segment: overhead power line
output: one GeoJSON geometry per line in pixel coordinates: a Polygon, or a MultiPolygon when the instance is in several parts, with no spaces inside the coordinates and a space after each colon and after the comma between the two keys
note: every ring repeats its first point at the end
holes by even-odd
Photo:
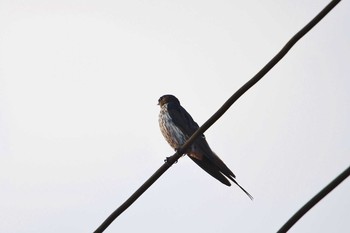
{"type": "Polygon", "coordinates": [[[186,142],[175,154],[167,158],[165,163],[138,189],[118,208],[96,229],[95,233],[101,233],[122,213],[140,197],[150,186],[182,156],[186,150],[194,141],[197,137],[201,135],[219,119],[233,104],[236,101],[247,91],[253,86],[281,60],[295,44],[329,13],[341,0],[332,1],[317,15],[305,26],[291,38],[281,50],[252,78],[230,97],[215,114],[204,123],[186,142]]]}

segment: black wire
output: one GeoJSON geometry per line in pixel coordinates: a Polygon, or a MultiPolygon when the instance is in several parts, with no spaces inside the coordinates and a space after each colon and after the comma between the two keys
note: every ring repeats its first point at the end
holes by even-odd
{"type": "Polygon", "coordinates": [[[136,191],[117,209],[96,229],[95,233],[99,233],[104,231],[111,223],[146,191],[159,177],[181,157],[183,153],[194,141],[198,136],[202,134],[222,116],[232,105],[235,101],[239,98],[248,90],[253,86],[270,70],[281,60],[299,39],[300,39],[309,31],[328,13],[341,1],[337,0],[336,1],[332,1],[313,19],[303,28],[299,32],[293,36],[276,56],[268,63],[251,79],[229,98],[218,111],[197,130],[176,153],[170,157],[168,157],[165,163],[136,191]]]}
{"type": "Polygon", "coordinates": [[[283,233],[288,231],[300,218],[314,206],[323,198],[336,187],[350,175],[350,166],[343,172],[324,188],[310,200],[292,216],[280,229],[277,233],[283,233]]]}

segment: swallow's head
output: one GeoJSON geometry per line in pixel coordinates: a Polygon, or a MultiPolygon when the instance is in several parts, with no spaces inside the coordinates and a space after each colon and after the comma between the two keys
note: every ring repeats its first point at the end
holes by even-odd
{"type": "Polygon", "coordinates": [[[158,101],[158,106],[159,104],[161,108],[164,104],[171,103],[175,103],[180,104],[179,100],[174,96],[169,94],[165,95],[164,95],[160,97],[158,101]]]}

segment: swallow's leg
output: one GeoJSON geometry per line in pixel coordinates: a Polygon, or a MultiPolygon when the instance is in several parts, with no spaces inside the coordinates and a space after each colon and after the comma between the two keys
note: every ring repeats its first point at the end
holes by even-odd
{"type": "MultiPolygon", "coordinates": [[[[173,158],[174,154],[173,156],[167,157],[164,159],[164,162],[170,162],[173,158]]],[[[176,163],[179,161],[177,160],[175,161],[173,162],[176,163]]]]}
{"type": "MultiPolygon", "coordinates": [[[[164,159],[164,162],[169,162],[170,160],[174,155],[173,156],[167,157],[164,159]]],[[[178,152],[180,148],[181,147],[176,147],[178,148],[174,148],[175,152],[178,152]]],[[[177,163],[179,161],[177,160],[173,163],[177,163]]],[[[180,155],[182,156],[186,155],[184,154],[180,155]]]]}

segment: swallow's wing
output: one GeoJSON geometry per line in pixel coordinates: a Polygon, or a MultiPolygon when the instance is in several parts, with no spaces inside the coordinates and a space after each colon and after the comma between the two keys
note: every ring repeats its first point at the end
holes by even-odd
{"type": "MultiPolygon", "coordinates": [[[[222,172],[226,176],[235,178],[235,175],[233,173],[216,154],[212,151],[207,142],[204,135],[202,135],[197,138],[193,144],[192,149],[194,151],[198,153],[191,153],[188,155],[197,159],[199,161],[195,162],[199,165],[200,161],[206,162],[210,162],[216,165],[217,169],[222,172]],[[207,157],[205,161],[203,157],[207,157]]],[[[168,112],[173,122],[185,135],[187,139],[199,128],[198,124],[194,121],[188,112],[180,105],[172,103],[168,103],[168,112]]],[[[209,166],[203,165],[205,168],[209,166]]],[[[212,167],[213,170],[215,166],[212,167]]]]}
{"type": "MultiPolygon", "coordinates": [[[[195,163],[212,176],[224,184],[230,186],[231,184],[225,176],[226,176],[236,184],[252,199],[254,198],[241,186],[238,183],[235,179],[235,175],[233,173],[216,154],[212,151],[207,142],[204,135],[202,135],[195,140],[192,147],[194,147],[195,151],[191,150],[191,151],[188,155],[195,163]]],[[[188,112],[180,105],[173,103],[169,103],[167,108],[169,114],[172,119],[173,123],[183,132],[187,139],[199,128],[198,124],[194,121],[188,112]]]]}
{"type": "MultiPolygon", "coordinates": [[[[182,107],[180,105],[169,103],[168,106],[168,112],[172,119],[174,124],[185,134],[187,139],[199,128],[198,124],[194,121],[188,112],[182,107]]],[[[199,153],[193,154],[191,155],[202,161],[203,154],[208,160],[208,162],[212,162],[219,168],[221,172],[227,176],[231,176],[235,179],[235,175],[233,173],[216,154],[212,151],[207,142],[204,135],[198,137],[195,141],[194,146],[199,153]]]]}
{"type": "Polygon", "coordinates": [[[199,128],[198,124],[194,121],[190,115],[182,106],[175,103],[168,103],[167,109],[170,116],[173,122],[182,132],[186,137],[187,139],[199,128]]]}
{"type": "Polygon", "coordinates": [[[207,156],[202,156],[201,160],[196,158],[199,156],[191,156],[191,154],[189,154],[189,156],[195,163],[212,176],[224,184],[228,186],[231,186],[231,184],[227,178],[228,178],[233,182],[252,200],[253,200],[253,196],[249,193],[234,179],[235,177],[232,172],[220,159],[220,158],[213,153],[213,154],[218,160],[215,161],[220,161],[221,165],[222,165],[227,168],[226,169],[222,169],[218,166],[218,162],[214,163],[213,164],[212,160],[209,160],[207,156]]]}
{"type": "Polygon", "coordinates": [[[194,162],[209,174],[224,184],[228,186],[231,186],[231,184],[227,178],[220,172],[217,166],[216,166],[212,163],[205,157],[204,157],[200,160],[195,157],[191,156],[189,156],[194,162]]]}

